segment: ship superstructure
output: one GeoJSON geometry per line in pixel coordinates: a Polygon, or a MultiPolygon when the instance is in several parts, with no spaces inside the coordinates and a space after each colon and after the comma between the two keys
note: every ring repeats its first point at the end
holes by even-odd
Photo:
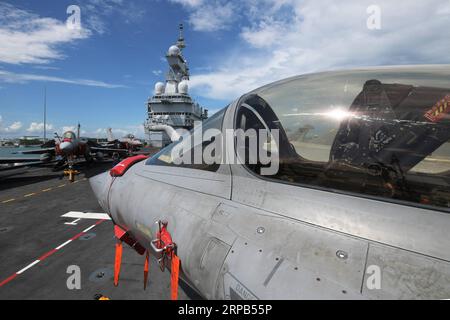
{"type": "Polygon", "coordinates": [[[169,70],[167,74],[165,83],[159,81],[155,85],[154,94],[148,101],[148,118],[145,124],[145,130],[149,137],[150,146],[159,147],[163,147],[171,142],[171,132],[177,129],[192,129],[195,121],[202,121],[208,117],[208,111],[202,107],[192,99],[188,92],[189,87],[188,83],[190,76],[189,68],[186,60],[183,56],[182,51],[186,47],[183,34],[183,25],[179,25],[180,31],[178,40],[176,44],[171,46],[166,54],[166,58],[169,65],[169,70]]]}

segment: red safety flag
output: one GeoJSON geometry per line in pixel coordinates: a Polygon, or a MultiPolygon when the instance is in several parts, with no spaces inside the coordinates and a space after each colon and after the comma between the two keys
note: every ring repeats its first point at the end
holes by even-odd
{"type": "Polygon", "coordinates": [[[115,260],[114,271],[114,284],[117,288],[118,285],[120,272],[122,255],[122,241],[118,240],[116,244],[115,260]]]}
{"type": "Polygon", "coordinates": [[[180,261],[178,257],[174,254],[172,255],[171,274],[171,300],[178,300],[178,291],[179,273],[180,261]]]}
{"type": "Polygon", "coordinates": [[[149,268],[149,254],[147,250],[146,253],[146,254],[144,266],[144,290],[146,290],[148,278],[149,268]]]}

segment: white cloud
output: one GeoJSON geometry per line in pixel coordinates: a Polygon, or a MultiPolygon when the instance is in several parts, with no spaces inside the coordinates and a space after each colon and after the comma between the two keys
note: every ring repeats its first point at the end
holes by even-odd
{"type": "Polygon", "coordinates": [[[65,23],[56,19],[50,18],[44,18],[30,12],[15,7],[6,3],[0,3],[0,62],[12,64],[45,64],[57,59],[61,59],[65,57],[60,50],[60,46],[66,44],[70,44],[77,40],[89,37],[90,33],[87,29],[73,30],[67,28],[65,23]]]}
{"type": "Polygon", "coordinates": [[[289,32],[289,27],[286,23],[275,21],[272,19],[268,19],[259,22],[258,26],[248,27],[244,27],[241,32],[241,37],[252,46],[258,48],[269,48],[275,45],[279,45],[283,39],[286,33],[289,32]]]}
{"type": "MultiPolygon", "coordinates": [[[[29,127],[26,131],[29,133],[40,133],[44,131],[44,123],[42,123],[32,122],[29,127]]],[[[46,124],[46,126],[45,126],[47,130],[53,130],[53,125],[51,124],[46,124]]]]}
{"type": "Polygon", "coordinates": [[[109,21],[113,20],[113,21],[117,22],[117,18],[119,18],[126,23],[129,24],[141,21],[145,17],[146,11],[144,7],[136,5],[136,3],[131,1],[115,0],[89,0],[81,5],[82,17],[87,28],[99,34],[103,34],[108,33],[108,29],[109,21]]]}
{"type": "Polygon", "coordinates": [[[8,124],[5,128],[3,125],[3,119],[1,115],[0,116],[0,133],[10,134],[11,133],[15,133],[19,131],[23,126],[23,124],[19,121],[14,122],[8,126],[8,124]]]}
{"type": "Polygon", "coordinates": [[[191,7],[197,7],[202,4],[203,4],[204,1],[202,0],[170,0],[171,2],[180,4],[184,6],[191,7]]]}
{"type": "Polygon", "coordinates": [[[58,67],[54,67],[42,65],[36,65],[38,66],[33,66],[34,69],[45,70],[59,70],[59,68],[58,67]]]}
{"type": "Polygon", "coordinates": [[[42,17],[36,14],[7,3],[0,3],[0,62],[11,64],[47,64],[55,60],[65,58],[62,49],[62,45],[70,45],[79,40],[89,38],[93,33],[104,34],[108,29],[108,20],[115,20],[113,16],[119,17],[126,23],[132,23],[144,19],[145,11],[142,7],[138,7],[134,2],[119,0],[90,0],[80,4],[82,29],[68,29],[65,21],[47,17],[42,17]]]}
{"type": "Polygon", "coordinates": [[[191,85],[195,93],[209,98],[231,100],[248,91],[270,82],[298,74],[325,70],[374,65],[423,64],[450,63],[450,38],[447,31],[450,24],[450,14],[442,14],[448,11],[448,0],[432,0],[425,2],[418,0],[398,1],[378,0],[382,15],[382,30],[368,30],[366,23],[369,16],[365,9],[374,2],[370,0],[350,0],[338,2],[330,0],[315,1],[311,0],[288,0],[284,1],[266,0],[262,1],[248,0],[239,9],[242,13],[240,23],[240,37],[245,42],[224,52],[223,56],[218,57],[216,70],[192,76],[191,85]]]}
{"type": "Polygon", "coordinates": [[[108,29],[107,28],[106,22],[100,17],[96,15],[91,15],[87,17],[86,24],[88,25],[89,29],[101,35],[102,35],[107,32],[108,29]]]}
{"type": "Polygon", "coordinates": [[[16,132],[20,130],[23,126],[23,124],[19,121],[17,122],[15,122],[8,127],[7,130],[11,131],[12,132],[16,132]]]}
{"type": "Polygon", "coordinates": [[[189,12],[189,22],[195,31],[199,31],[214,32],[220,30],[228,29],[229,27],[237,18],[235,14],[237,10],[239,2],[235,2],[220,0],[211,0],[207,1],[197,0],[170,0],[171,2],[180,4],[186,8],[189,12]]]}
{"type": "Polygon", "coordinates": [[[126,88],[123,85],[111,84],[100,81],[85,79],[67,79],[59,77],[42,75],[30,74],[20,74],[7,71],[0,71],[0,81],[8,83],[26,83],[32,81],[36,81],[53,82],[77,85],[97,87],[105,88],[109,89],[120,88],[126,88]]]}
{"type": "Polygon", "coordinates": [[[205,31],[212,32],[229,28],[230,23],[235,20],[234,13],[235,6],[231,3],[224,3],[216,2],[214,3],[209,3],[206,5],[200,7],[192,13],[189,19],[189,23],[192,25],[194,30],[199,31],[205,31]]]}

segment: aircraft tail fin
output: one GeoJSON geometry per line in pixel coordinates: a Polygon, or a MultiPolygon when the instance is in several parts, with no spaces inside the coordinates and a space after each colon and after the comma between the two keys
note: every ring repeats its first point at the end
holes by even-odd
{"type": "Polygon", "coordinates": [[[112,128],[108,128],[107,130],[107,134],[108,142],[112,142],[115,141],[112,131],[112,128]]]}

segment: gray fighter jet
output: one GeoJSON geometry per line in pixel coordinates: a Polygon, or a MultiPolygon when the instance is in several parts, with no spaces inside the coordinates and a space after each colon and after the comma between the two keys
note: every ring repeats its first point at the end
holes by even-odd
{"type": "Polygon", "coordinates": [[[112,170],[91,179],[91,185],[101,205],[114,222],[117,238],[131,245],[141,254],[148,252],[158,258],[162,268],[176,255],[181,261],[180,276],[206,299],[450,299],[450,65],[405,67],[373,68],[298,76],[268,85],[244,95],[187,135],[149,159],[131,158],[112,170]]]}
{"type": "Polygon", "coordinates": [[[111,155],[116,157],[117,159],[127,157],[129,154],[129,150],[121,148],[109,148],[105,146],[102,146],[92,141],[80,137],[71,131],[66,131],[61,138],[56,132],[55,135],[55,139],[49,141],[40,148],[38,149],[19,151],[18,153],[22,155],[40,155],[40,158],[32,157],[24,157],[26,156],[16,157],[0,158],[0,164],[16,164],[10,168],[17,168],[19,163],[21,163],[25,166],[36,166],[42,164],[53,163],[58,162],[57,167],[64,167],[71,164],[75,158],[83,158],[90,163],[94,158],[102,161],[105,155],[111,155]],[[59,158],[59,160],[54,159],[59,158]]]}
{"type": "Polygon", "coordinates": [[[131,151],[131,152],[140,150],[143,146],[143,142],[139,139],[138,139],[132,134],[128,134],[123,137],[124,138],[119,139],[115,139],[112,131],[112,127],[107,129],[108,142],[103,144],[102,145],[102,146],[107,147],[113,147],[117,149],[127,149],[131,151]]]}

